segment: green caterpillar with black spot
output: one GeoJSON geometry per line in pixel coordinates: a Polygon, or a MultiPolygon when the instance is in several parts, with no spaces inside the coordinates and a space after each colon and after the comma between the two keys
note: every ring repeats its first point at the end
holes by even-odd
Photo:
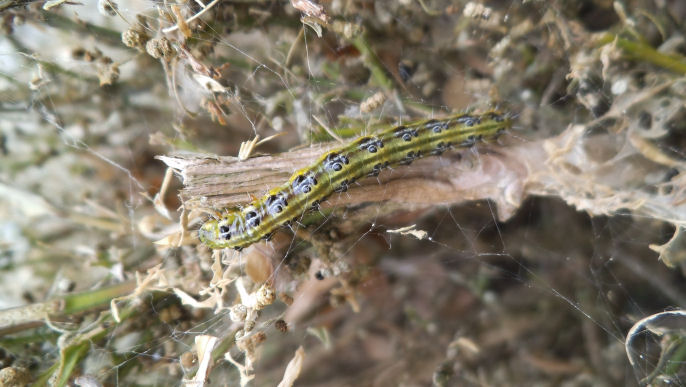
{"type": "Polygon", "coordinates": [[[212,249],[229,248],[240,250],[262,239],[268,239],[277,228],[300,216],[309,209],[316,208],[319,203],[331,194],[346,191],[353,182],[366,176],[377,176],[381,170],[390,166],[408,164],[421,157],[440,154],[452,148],[465,148],[474,146],[477,142],[493,140],[512,125],[513,116],[494,111],[478,115],[462,114],[442,118],[419,121],[391,128],[374,135],[358,138],[346,145],[328,152],[313,164],[294,173],[285,184],[271,190],[261,198],[241,208],[228,208],[219,219],[212,219],[203,224],[198,232],[200,240],[212,249]]]}

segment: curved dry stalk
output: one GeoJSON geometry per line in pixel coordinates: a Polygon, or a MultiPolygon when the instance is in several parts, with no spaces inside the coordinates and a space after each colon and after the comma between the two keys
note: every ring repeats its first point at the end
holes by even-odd
{"type": "MultiPolygon", "coordinates": [[[[346,192],[334,194],[320,205],[324,209],[345,206],[351,207],[366,203],[392,202],[407,210],[412,210],[438,205],[450,205],[476,200],[489,199],[496,203],[499,220],[504,220],[513,215],[523,200],[529,195],[556,196],[579,209],[594,215],[607,215],[628,209],[639,215],[660,219],[675,224],[684,224],[686,220],[686,206],[675,201],[678,190],[663,194],[654,192],[654,184],[636,183],[646,171],[658,172],[665,168],[647,158],[627,140],[624,149],[614,157],[604,160],[595,160],[585,154],[587,127],[579,125],[571,126],[555,138],[502,146],[492,144],[461,152],[449,152],[440,157],[431,157],[417,161],[409,166],[403,166],[382,172],[379,176],[362,179],[346,192]],[[622,173],[628,163],[643,165],[643,169],[634,169],[637,173],[622,173]]],[[[293,172],[317,160],[321,154],[339,145],[333,142],[275,155],[254,157],[240,163],[236,158],[191,154],[158,157],[182,177],[184,185],[181,195],[187,210],[209,209],[215,210],[244,204],[287,180],[293,172]]],[[[594,137],[594,153],[617,153],[612,142],[594,137]]],[[[614,138],[629,135],[628,130],[621,133],[605,135],[614,138]]],[[[391,210],[399,206],[387,206],[391,210]]]]}

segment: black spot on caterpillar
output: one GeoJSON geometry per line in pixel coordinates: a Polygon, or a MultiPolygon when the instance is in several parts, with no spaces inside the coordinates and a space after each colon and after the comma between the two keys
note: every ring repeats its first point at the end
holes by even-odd
{"type": "Polygon", "coordinates": [[[439,119],[425,120],[391,128],[375,135],[358,138],[347,145],[326,153],[315,163],[294,173],[288,181],[243,208],[228,208],[220,218],[208,220],[198,231],[199,239],[211,248],[234,248],[239,250],[269,236],[279,227],[298,217],[306,211],[316,208],[320,202],[333,193],[346,191],[355,180],[367,176],[377,176],[381,170],[390,166],[407,164],[426,155],[438,155],[451,148],[464,148],[473,146],[480,141],[494,139],[513,124],[510,115],[492,111],[479,115],[462,114],[439,119]]]}
{"type": "Polygon", "coordinates": [[[366,150],[370,153],[375,153],[379,151],[379,149],[384,147],[384,143],[381,139],[369,137],[363,137],[356,141],[359,150],[366,150]]]}

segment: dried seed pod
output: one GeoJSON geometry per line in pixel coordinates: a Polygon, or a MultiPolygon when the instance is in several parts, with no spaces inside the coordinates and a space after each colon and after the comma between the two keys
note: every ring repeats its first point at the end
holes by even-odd
{"type": "Polygon", "coordinates": [[[269,284],[264,284],[258,290],[256,294],[256,308],[261,309],[273,303],[276,297],[276,293],[274,289],[269,284]]]}
{"type": "Polygon", "coordinates": [[[385,102],[386,98],[385,94],[382,92],[378,92],[366,99],[360,104],[360,111],[363,113],[368,113],[378,108],[385,102]]]}
{"type": "Polygon", "coordinates": [[[166,37],[150,39],[146,44],[146,52],[151,56],[156,59],[163,58],[167,59],[172,57],[176,53],[170,41],[166,37]]]}
{"type": "Polygon", "coordinates": [[[122,33],[122,42],[128,47],[134,48],[139,50],[143,52],[146,42],[150,39],[146,32],[142,30],[138,27],[132,27],[122,33]]]}
{"type": "Polygon", "coordinates": [[[280,319],[275,322],[275,328],[280,331],[280,332],[285,333],[288,331],[288,324],[282,319],[280,319]]]}
{"type": "Polygon", "coordinates": [[[230,308],[229,316],[232,321],[236,322],[240,322],[245,321],[246,317],[247,317],[248,311],[246,306],[242,304],[236,304],[230,308]]]}

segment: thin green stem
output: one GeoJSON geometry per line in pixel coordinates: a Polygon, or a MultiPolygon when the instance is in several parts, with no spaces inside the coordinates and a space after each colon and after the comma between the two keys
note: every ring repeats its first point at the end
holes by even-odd
{"type": "Polygon", "coordinates": [[[136,285],[134,281],[129,281],[101,289],[75,294],[70,294],[64,297],[64,306],[62,312],[64,314],[71,314],[93,308],[109,305],[112,299],[129,294],[134,290],[136,285]]]}
{"type": "Polygon", "coordinates": [[[100,308],[108,306],[112,299],[130,294],[134,290],[136,285],[134,281],[129,281],[102,289],[66,295],[65,296],[47,301],[4,310],[0,310],[0,334],[12,332],[28,328],[32,328],[44,321],[48,316],[61,315],[68,315],[91,309],[100,308]]]}
{"type": "MultiPolygon", "coordinates": [[[[71,339],[70,343],[61,349],[59,361],[54,364],[37,378],[31,387],[40,387],[49,385],[49,380],[54,380],[51,386],[66,386],[70,380],[74,371],[86,355],[90,349],[91,344],[100,340],[113,331],[118,325],[114,323],[111,315],[101,316],[101,322],[106,320],[112,323],[105,325],[102,324],[92,332],[85,333],[71,339]]],[[[138,311],[138,308],[134,306],[129,306],[120,311],[120,317],[123,321],[138,311]]]]}
{"type": "Polygon", "coordinates": [[[375,53],[371,48],[364,34],[359,34],[351,40],[353,44],[362,55],[366,66],[370,69],[373,78],[384,90],[390,91],[394,89],[393,81],[387,77],[386,72],[375,53]]]}
{"type": "Polygon", "coordinates": [[[98,42],[101,42],[116,46],[121,46],[121,32],[102,27],[80,19],[74,20],[68,17],[66,17],[56,12],[46,11],[40,11],[43,21],[48,25],[54,28],[73,31],[80,35],[90,35],[97,38],[98,42]]]}
{"type": "Polygon", "coordinates": [[[646,44],[625,39],[613,34],[607,34],[598,40],[598,45],[601,46],[612,43],[618,47],[632,59],[647,62],[680,74],[686,74],[686,57],[676,54],[665,54],[658,51],[646,44]]]}

